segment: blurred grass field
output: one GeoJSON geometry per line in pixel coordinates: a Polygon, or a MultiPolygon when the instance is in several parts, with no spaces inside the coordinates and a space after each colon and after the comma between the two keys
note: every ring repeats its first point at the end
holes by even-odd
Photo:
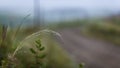
{"type": "MultiPolygon", "coordinates": [[[[0,36],[1,34],[0,43],[1,43],[0,48],[0,56],[1,66],[4,59],[5,61],[9,54],[13,54],[17,47],[22,46],[17,52],[15,55],[17,56],[13,57],[18,59],[17,62],[12,61],[9,63],[17,63],[18,67],[16,68],[31,68],[30,66],[31,64],[31,66],[35,64],[35,59],[31,53],[30,54],[29,48],[34,48],[35,50],[35,43],[34,43],[37,39],[41,39],[42,43],[42,45],[46,47],[45,53],[48,55],[44,61],[47,67],[48,68],[78,68],[78,66],[74,60],[74,58],[71,58],[71,57],[60,45],[54,38],[55,37],[54,33],[50,32],[49,31],[44,33],[45,32],[40,32],[40,29],[38,27],[34,28],[30,27],[26,27],[18,29],[16,27],[16,29],[8,27],[5,36],[6,36],[4,40],[2,36],[4,35],[3,32],[4,32],[3,27],[4,26],[0,25],[0,36]],[[30,38],[26,39],[25,38],[27,37],[30,36],[30,38]],[[36,34],[34,35],[34,33],[38,33],[36,34]],[[21,42],[22,40],[22,44],[20,44],[21,42]],[[31,35],[32,33],[33,35],[31,35]],[[5,42],[3,43],[1,42],[5,42]]],[[[55,24],[50,24],[46,25],[43,29],[45,28],[55,30],[55,31],[68,28],[77,28],[79,27],[81,31],[78,31],[88,36],[93,37],[99,39],[105,40],[111,42],[115,44],[120,45],[120,29],[120,25],[117,20],[117,23],[108,21],[101,21],[100,19],[96,20],[92,19],[93,20],[89,20],[85,19],[86,20],[80,20],[66,21],[62,21],[55,24]]]]}
{"type": "Polygon", "coordinates": [[[66,21],[61,22],[57,24],[53,24],[48,26],[49,27],[54,30],[54,29],[58,29],[59,31],[59,29],[72,28],[78,28],[82,31],[79,32],[85,35],[93,37],[99,39],[104,40],[110,42],[114,44],[120,45],[120,41],[119,43],[120,39],[120,35],[119,37],[120,33],[120,26],[119,19],[116,19],[112,18],[107,20],[106,18],[101,19],[97,18],[99,19],[91,19],[87,20],[89,19],[80,20],[66,21]]]}
{"type": "Polygon", "coordinates": [[[90,36],[95,37],[101,39],[102,39],[115,44],[120,45],[120,41],[119,43],[120,39],[120,35],[119,37],[120,33],[120,25],[119,25],[115,23],[105,22],[101,22],[99,23],[92,23],[86,26],[86,28],[84,30],[85,34],[90,35],[88,36],[92,35],[90,36]]]}
{"type": "MultiPolygon", "coordinates": [[[[37,29],[38,28],[34,29],[27,27],[29,28],[22,29],[21,28],[18,32],[17,29],[12,29],[14,30],[9,29],[7,30],[6,37],[4,41],[4,45],[3,43],[0,47],[0,62],[2,66],[2,61],[8,60],[6,59],[9,57],[9,53],[11,56],[19,46],[20,48],[15,55],[14,60],[16,57],[17,61],[13,61],[9,62],[12,64],[13,62],[13,65],[17,65],[17,68],[31,68],[34,64],[35,66],[35,59],[31,53],[30,54],[29,48],[35,48],[35,44],[34,42],[38,39],[39,39],[43,42],[41,42],[43,46],[45,46],[46,49],[45,52],[47,55],[47,57],[43,60],[46,65],[47,68],[78,68],[78,66],[75,62],[73,58],[68,54],[67,53],[63,48],[59,46],[59,44],[54,38],[54,34],[48,30],[48,32],[44,32],[44,31],[42,32],[37,29]],[[27,39],[23,39],[26,38],[28,36],[31,36],[27,39]],[[16,32],[17,30],[17,34],[16,32]],[[23,44],[20,44],[21,43],[23,44]]],[[[2,25],[1,28],[0,34],[1,36],[3,31],[2,29],[2,25]]],[[[1,43],[3,42],[1,37],[1,40],[0,38],[1,43]]],[[[10,60],[12,60],[11,58],[10,60]]]]}

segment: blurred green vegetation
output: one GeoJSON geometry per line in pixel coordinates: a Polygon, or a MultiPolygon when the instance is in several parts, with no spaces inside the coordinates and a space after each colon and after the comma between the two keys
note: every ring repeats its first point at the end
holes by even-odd
{"type": "MultiPolygon", "coordinates": [[[[54,34],[53,32],[48,30],[46,31],[40,32],[43,31],[38,28],[40,27],[33,28],[33,26],[26,27],[22,28],[16,28],[7,27],[6,37],[5,38],[3,42],[3,34],[4,30],[3,29],[3,25],[0,25],[0,61],[0,65],[2,68],[6,68],[1,66],[11,65],[10,66],[10,67],[13,66],[13,68],[37,68],[34,66],[40,66],[36,64],[36,54],[32,54],[34,53],[38,53],[47,55],[41,60],[40,58],[40,62],[42,62],[44,67],[47,68],[79,68],[77,67],[83,68],[84,64],[83,63],[79,65],[74,62],[73,58],[71,58],[69,54],[67,54],[65,50],[60,47],[58,41],[54,40],[54,34]],[[42,52],[38,50],[37,50],[35,41],[39,39],[40,40],[42,41],[40,42],[43,47],[45,47],[45,48],[42,52]],[[31,52],[30,49],[30,48],[32,48],[31,52]]],[[[43,28],[42,29],[46,28],[54,30],[56,30],[68,28],[75,28],[79,27],[83,33],[85,33],[90,36],[99,38],[107,40],[116,44],[120,45],[120,25],[119,20],[113,20],[105,21],[101,19],[83,19],[85,20],[81,20],[65,21],[61,21],[53,24],[49,24],[47,25],[43,28]]],[[[22,26],[17,26],[20,27],[22,26]]]]}
{"type": "MultiPolygon", "coordinates": [[[[42,58],[42,63],[46,66],[42,68],[77,68],[80,66],[74,62],[73,58],[69,57],[71,56],[67,54],[62,48],[63,47],[60,47],[58,42],[54,40],[54,38],[53,33],[48,30],[49,31],[44,31],[42,32],[37,28],[26,27],[26,28],[15,29],[11,28],[7,28],[6,37],[4,42],[5,43],[1,45],[2,41],[2,37],[0,39],[1,43],[0,44],[0,67],[5,68],[10,68],[8,67],[17,68],[37,68],[35,67],[36,65],[37,67],[35,59],[36,61],[35,54],[31,53],[30,48],[32,48],[36,51],[40,53],[41,54],[43,53],[38,51],[39,50],[36,50],[35,43],[36,45],[35,41],[38,39],[42,40],[41,41],[41,45],[45,47],[45,50],[43,52],[44,53],[47,55],[43,60],[42,58]]],[[[0,35],[2,36],[3,30],[4,32],[3,28],[3,25],[1,25],[0,28],[0,35]]],[[[41,63],[41,60],[40,61],[41,63]]]]}
{"type": "Polygon", "coordinates": [[[120,39],[120,22],[119,18],[111,17],[110,18],[108,17],[106,18],[95,18],[87,19],[79,20],[67,21],[63,21],[59,22],[56,24],[51,24],[48,26],[46,27],[49,27],[51,29],[59,29],[57,30],[62,29],[68,28],[72,29],[70,28],[75,28],[79,27],[81,31],[79,32],[84,34],[86,34],[84,35],[90,36],[95,38],[104,40],[110,42],[114,44],[120,45],[120,41],[119,43],[120,39]]]}
{"type": "Polygon", "coordinates": [[[120,45],[120,41],[119,43],[120,39],[120,23],[116,22],[111,22],[113,21],[109,22],[111,21],[107,22],[109,21],[103,21],[95,23],[94,22],[89,24],[85,27],[84,32],[87,32],[85,33],[95,37],[110,41],[111,42],[115,44],[116,44],[120,45]]]}
{"type": "Polygon", "coordinates": [[[46,27],[50,29],[56,30],[59,29],[57,30],[61,29],[70,28],[82,27],[88,23],[88,20],[86,19],[81,20],[77,19],[77,20],[66,21],[62,21],[56,22],[55,23],[46,25],[46,27]]]}

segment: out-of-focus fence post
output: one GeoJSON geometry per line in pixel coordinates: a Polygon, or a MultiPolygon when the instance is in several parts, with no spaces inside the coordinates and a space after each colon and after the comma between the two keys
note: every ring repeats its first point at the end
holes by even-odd
{"type": "Polygon", "coordinates": [[[42,26],[40,19],[41,19],[40,16],[40,0],[34,0],[34,23],[33,21],[34,25],[34,28],[41,28],[41,24],[42,26]]]}

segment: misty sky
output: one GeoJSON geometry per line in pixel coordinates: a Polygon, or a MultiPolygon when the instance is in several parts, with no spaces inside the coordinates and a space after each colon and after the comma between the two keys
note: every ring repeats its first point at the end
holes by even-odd
{"type": "MultiPolygon", "coordinates": [[[[78,8],[91,9],[108,9],[119,10],[120,8],[120,0],[40,0],[40,4],[42,8],[42,9],[47,10],[52,10],[62,8],[70,8],[70,7],[74,8],[78,8]]],[[[28,11],[32,11],[33,7],[33,0],[0,0],[0,10],[15,10],[19,12],[22,11],[26,12],[28,11]]]]}

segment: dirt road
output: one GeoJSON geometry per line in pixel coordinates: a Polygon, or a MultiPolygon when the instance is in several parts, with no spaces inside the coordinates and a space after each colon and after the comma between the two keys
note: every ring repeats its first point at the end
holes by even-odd
{"type": "Polygon", "coordinates": [[[89,38],[85,36],[84,36],[81,34],[79,29],[65,29],[57,31],[62,35],[63,40],[61,42],[62,45],[61,45],[67,52],[68,50],[68,53],[74,57],[78,63],[83,62],[85,63],[85,68],[120,68],[120,46],[114,45],[110,43],[104,41],[91,38],[89,38]]]}

